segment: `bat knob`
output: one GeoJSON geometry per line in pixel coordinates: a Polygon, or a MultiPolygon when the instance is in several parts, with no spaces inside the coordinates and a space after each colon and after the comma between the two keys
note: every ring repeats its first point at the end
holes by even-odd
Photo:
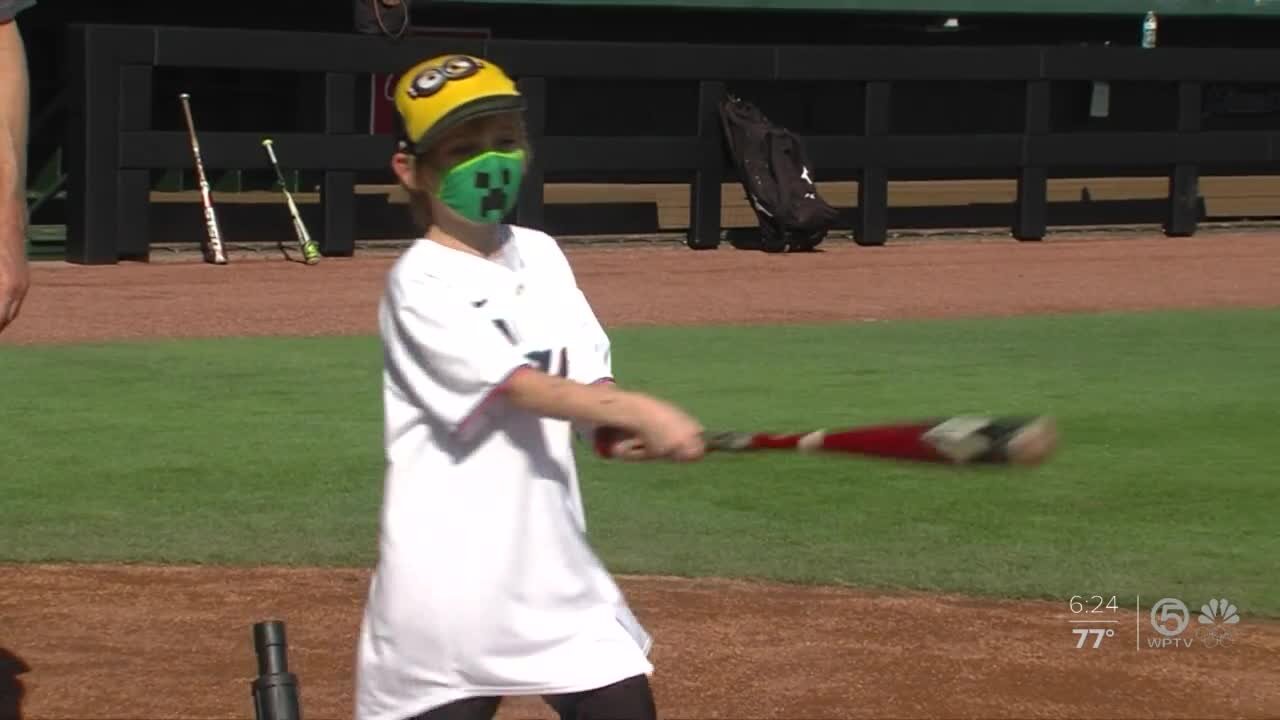
{"type": "Polygon", "coordinates": [[[273,143],[272,139],[268,138],[267,138],[262,141],[262,145],[265,146],[269,146],[273,144],[273,143]]]}
{"type": "Polygon", "coordinates": [[[1019,430],[1008,440],[1006,453],[1012,465],[1036,466],[1041,464],[1054,453],[1059,444],[1059,432],[1054,418],[1043,416],[1034,420],[1019,430]]]}

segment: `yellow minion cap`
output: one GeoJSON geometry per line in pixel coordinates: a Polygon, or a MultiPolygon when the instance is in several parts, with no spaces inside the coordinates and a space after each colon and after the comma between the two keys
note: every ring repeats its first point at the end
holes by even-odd
{"type": "Polygon", "coordinates": [[[465,54],[452,54],[434,57],[419,63],[404,73],[396,84],[394,101],[409,140],[420,151],[445,130],[471,118],[490,113],[524,109],[523,99],[513,82],[500,67],[486,60],[465,54]]]}

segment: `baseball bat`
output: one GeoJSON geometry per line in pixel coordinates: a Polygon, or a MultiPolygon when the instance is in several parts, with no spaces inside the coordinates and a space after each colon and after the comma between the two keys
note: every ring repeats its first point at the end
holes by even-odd
{"type": "Polygon", "coordinates": [[[188,93],[181,93],[179,97],[183,109],[193,156],[195,169],[200,190],[208,238],[205,254],[206,261],[215,264],[222,265],[227,263],[222,236],[212,199],[211,189],[203,162],[190,105],[188,93]]]}
{"type": "Polygon", "coordinates": [[[1042,463],[1055,453],[1059,443],[1059,434],[1055,420],[1048,416],[1000,416],[992,417],[959,415],[948,417],[793,433],[711,431],[703,434],[707,449],[713,452],[786,451],[874,457],[915,462],[961,465],[1034,466],[1042,463]]]}
{"type": "MultiPolygon", "coordinates": [[[[318,263],[321,257],[318,246],[312,239],[304,222],[294,199],[289,189],[275,153],[273,139],[266,138],[261,142],[266,150],[285,198],[295,231],[299,247],[302,253],[304,263],[310,265],[318,263]]],[[[288,253],[284,251],[283,241],[280,246],[282,252],[288,258],[288,253]]]]}

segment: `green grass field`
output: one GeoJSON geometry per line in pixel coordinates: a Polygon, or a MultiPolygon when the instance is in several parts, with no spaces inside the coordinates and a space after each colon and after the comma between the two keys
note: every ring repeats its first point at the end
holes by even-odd
{"type": "MultiPolygon", "coordinates": [[[[759,328],[615,329],[616,375],[627,385],[661,394],[689,406],[709,427],[790,430],[961,412],[1047,411],[1060,418],[1065,445],[1053,464],[1033,472],[965,471],[864,460],[785,456],[717,457],[689,466],[612,464],[581,454],[591,535],[614,571],[731,576],[1065,599],[1073,595],[1231,597],[1244,614],[1280,616],[1280,541],[1275,527],[1280,508],[1274,445],[1280,382],[1280,313],[1258,311],[1143,314],[759,328]]],[[[373,558],[381,482],[380,355],[374,338],[248,339],[2,349],[0,353],[0,561],[81,561],[261,564],[369,564],[373,558]]]]}

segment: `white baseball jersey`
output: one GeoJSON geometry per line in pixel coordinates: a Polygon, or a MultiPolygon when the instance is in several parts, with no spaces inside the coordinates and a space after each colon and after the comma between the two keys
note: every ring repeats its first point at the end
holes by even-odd
{"type": "Polygon", "coordinates": [[[501,255],[487,260],[421,238],[395,263],[378,313],[383,341],[386,467],[377,565],[371,583],[357,650],[356,720],[402,720],[466,696],[559,694],[599,687],[654,670],[647,657],[651,640],[629,610],[620,591],[588,544],[569,422],[539,417],[510,405],[499,390],[518,369],[530,365],[586,384],[611,377],[610,345],[554,238],[530,229],[509,226],[501,255]]]}

